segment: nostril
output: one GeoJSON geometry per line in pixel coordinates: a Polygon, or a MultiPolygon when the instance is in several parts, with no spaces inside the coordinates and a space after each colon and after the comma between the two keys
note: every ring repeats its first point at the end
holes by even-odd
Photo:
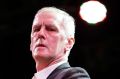
{"type": "Polygon", "coordinates": [[[45,35],[43,35],[39,34],[38,37],[38,38],[43,39],[45,39],[45,35]]]}

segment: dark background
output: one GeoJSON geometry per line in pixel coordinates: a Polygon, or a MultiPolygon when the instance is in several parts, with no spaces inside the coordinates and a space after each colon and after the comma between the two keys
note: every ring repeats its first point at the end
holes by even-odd
{"type": "Polygon", "coordinates": [[[30,39],[30,34],[32,22],[35,14],[37,10],[45,6],[54,6],[58,8],[63,9],[69,13],[75,18],[76,22],[76,42],[74,47],[73,48],[69,57],[69,61],[72,67],[73,66],[79,66],[84,68],[87,70],[91,77],[91,79],[115,79],[119,77],[119,73],[120,73],[119,69],[120,57],[120,44],[119,19],[119,5],[118,0],[97,0],[99,1],[105,5],[108,11],[107,13],[107,17],[104,21],[99,23],[95,25],[92,25],[88,24],[80,18],[78,13],[80,5],[87,0],[14,0],[0,0],[0,70],[1,74],[0,75],[0,79],[31,79],[33,75],[35,72],[35,64],[33,59],[32,58],[31,53],[29,49],[30,39]]]}

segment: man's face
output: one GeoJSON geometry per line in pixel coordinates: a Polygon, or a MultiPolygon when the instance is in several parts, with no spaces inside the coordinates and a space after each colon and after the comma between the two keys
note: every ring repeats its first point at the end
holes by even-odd
{"type": "Polygon", "coordinates": [[[41,14],[38,14],[35,18],[33,22],[31,36],[31,46],[30,50],[31,48],[33,58],[40,58],[51,59],[63,56],[64,55],[66,42],[64,41],[66,41],[66,37],[62,24],[61,20],[63,19],[57,18],[61,16],[58,16],[55,14],[51,12],[45,12],[41,14]]]}

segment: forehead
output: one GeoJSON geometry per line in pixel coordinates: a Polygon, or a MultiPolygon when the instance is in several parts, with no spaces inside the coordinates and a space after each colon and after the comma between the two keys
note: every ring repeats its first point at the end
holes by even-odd
{"type": "Polygon", "coordinates": [[[46,21],[53,21],[61,23],[62,21],[62,14],[60,14],[56,12],[48,11],[43,11],[45,12],[41,12],[37,13],[34,19],[34,22],[33,23],[39,22],[39,23],[43,21],[45,22],[46,21]]]}

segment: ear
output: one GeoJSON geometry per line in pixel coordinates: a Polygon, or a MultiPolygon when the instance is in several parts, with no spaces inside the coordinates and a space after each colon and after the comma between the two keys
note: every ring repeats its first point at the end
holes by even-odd
{"type": "Polygon", "coordinates": [[[75,42],[75,41],[74,37],[70,36],[66,39],[66,44],[65,51],[69,51],[73,46],[75,42]]]}

